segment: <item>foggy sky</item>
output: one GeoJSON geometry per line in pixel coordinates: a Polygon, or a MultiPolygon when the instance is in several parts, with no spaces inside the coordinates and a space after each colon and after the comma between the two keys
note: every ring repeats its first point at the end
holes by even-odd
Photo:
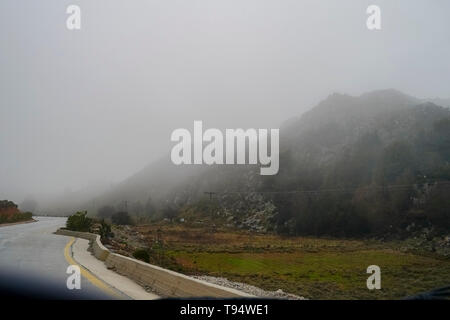
{"type": "Polygon", "coordinates": [[[446,0],[422,1],[372,1],[228,0],[110,0],[80,1],[47,0],[43,1],[1,0],[0,5],[0,198],[20,202],[28,194],[60,193],[66,190],[76,190],[91,185],[117,183],[171,150],[170,133],[177,128],[192,128],[194,120],[202,120],[206,128],[278,128],[283,121],[300,114],[333,92],[356,95],[377,89],[394,88],[421,98],[450,97],[450,2],[446,0]],[[66,9],[69,4],[78,4],[82,11],[82,28],[79,32],[66,30],[66,9]],[[366,27],[366,9],[369,4],[378,4],[382,11],[382,31],[369,31],[366,27]]]}

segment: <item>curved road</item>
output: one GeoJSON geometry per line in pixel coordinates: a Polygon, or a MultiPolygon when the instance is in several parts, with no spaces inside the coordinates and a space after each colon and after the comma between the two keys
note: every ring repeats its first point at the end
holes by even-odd
{"type": "MultiPolygon", "coordinates": [[[[27,278],[37,280],[37,283],[42,283],[46,286],[42,290],[51,291],[55,291],[47,294],[54,294],[56,298],[60,297],[62,292],[63,298],[104,299],[112,299],[113,297],[93,284],[83,277],[81,279],[81,290],[71,290],[67,289],[66,282],[69,275],[66,272],[69,264],[65,257],[64,252],[67,245],[72,239],[69,237],[53,234],[58,228],[65,225],[66,218],[44,217],[33,217],[39,221],[32,223],[20,224],[0,227],[0,276],[4,279],[15,279],[10,281],[25,286],[16,279],[23,279],[25,283],[27,278]]],[[[8,283],[8,286],[14,286],[14,283],[8,283]]],[[[34,286],[40,286],[35,283],[34,286]]]]}

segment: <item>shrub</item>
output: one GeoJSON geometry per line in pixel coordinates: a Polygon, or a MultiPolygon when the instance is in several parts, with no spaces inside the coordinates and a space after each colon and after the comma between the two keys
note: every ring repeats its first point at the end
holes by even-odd
{"type": "Polygon", "coordinates": [[[81,211],[69,217],[66,223],[67,230],[68,229],[74,231],[89,232],[92,225],[92,219],[87,217],[87,211],[81,211]]]}
{"type": "Polygon", "coordinates": [[[32,212],[23,212],[25,213],[21,213],[21,220],[28,220],[32,219],[32,212]]]}
{"type": "Polygon", "coordinates": [[[133,253],[133,257],[137,259],[148,263],[150,259],[149,253],[144,249],[136,249],[133,253]]]}
{"type": "Polygon", "coordinates": [[[108,239],[108,238],[113,236],[113,235],[111,231],[111,226],[108,224],[103,220],[102,219],[101,224],[99,229],[99,233],[101,237],[101,238],[103,241],[108,239]]]}
{"type": "Polygon", "coordinates": [[[177,210],[171,206],[167,206],[167,207],[163,209],[163,216],[171,220],[178,216],[178,210],[177,210]]]}
{"type": "Polygon", "coordinates": [[[17,206],[14,202],[6,200],[0,200],[0,209],[11,208],[17,208],[17,206]]]}

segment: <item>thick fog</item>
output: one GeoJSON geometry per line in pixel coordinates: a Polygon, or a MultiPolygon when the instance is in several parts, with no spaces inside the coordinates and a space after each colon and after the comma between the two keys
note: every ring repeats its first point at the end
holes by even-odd
{"type": "Polygon", "coordinates": [[[2,0],[0,4],[0,199],[9,199],[20,203],[28,194],[37,197],[90,187],[97,191],[119,182],[171,151],[170,133],[177,128],[192,128],[194,120],[202,120],[206,127],[227,128],[278,128],[283,121],[300,114],[333,92],[355,95],[376,89],[393,88],[421,98],[450,97],[450,1],[419,1],[253,0],[145,0],[47,1],[2,0]],[[381,7],[382,30],[372,32],[366,28],[366,8],[371,3],[381,7]],[[81,7],[81,30],[68,31],[66,27],[66,8],[70,3],[81,7]]]}

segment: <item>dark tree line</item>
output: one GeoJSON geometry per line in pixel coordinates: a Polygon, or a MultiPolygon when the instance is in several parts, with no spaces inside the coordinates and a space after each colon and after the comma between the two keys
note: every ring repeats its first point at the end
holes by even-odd
{"type": "MultiPolygon", "coordinates": [[[[400,140],[395,140],[384,146],[376,132],[364,135],[354,144],[341,153],[340,157],[329,164],[319,165],[320,161],[313,156],[307,161],[289,151],[281,155],[280,175],[265,180],[263,190],[318,190],[318,193],[278,194],[271,197],[278,211],[275,221],[279,231],[283,233],[300,234],[350,236],[390,232],[401,232],[411,225],[418,227],[431,227],[441,232],[448,232],[450,228],[450,200],[448,196],[450,188],[450,119],[437,120],[428,131],[417,127],[411,134],[400,140]]],[[[306,147],[302,150],[313,155],[315,149],[306,147]]]]}

